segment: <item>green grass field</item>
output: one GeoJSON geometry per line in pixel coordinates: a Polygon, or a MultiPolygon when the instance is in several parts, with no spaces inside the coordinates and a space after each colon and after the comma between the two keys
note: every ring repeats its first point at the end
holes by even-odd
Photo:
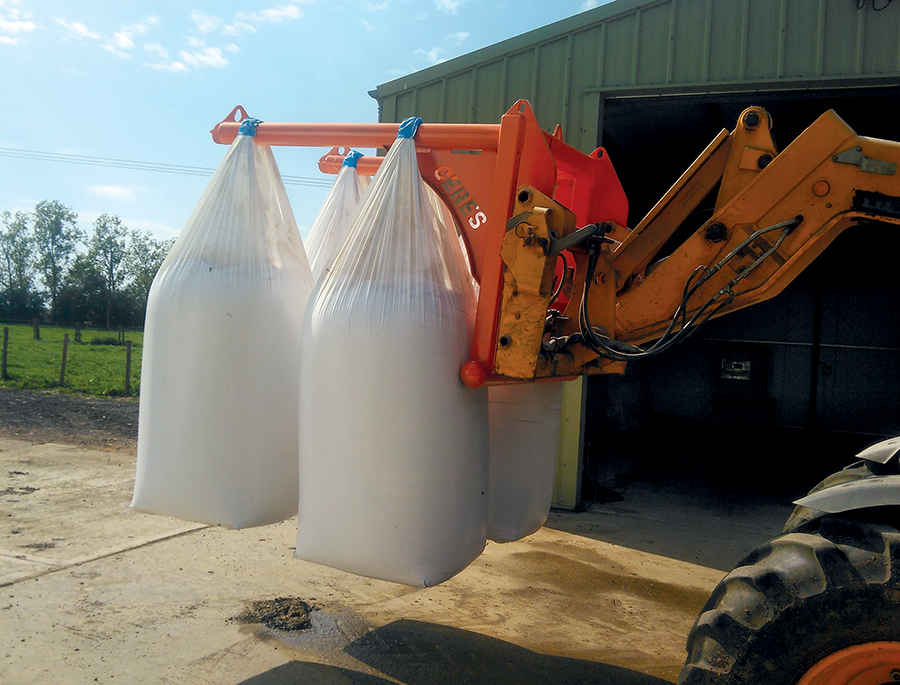
{"type": "MultiPolygon", "coordinates": [[[[117,331],[82,329],[82,343],[75,342],[75,329],[71,328],[41,325],[41,340],[34,340],[32,326],[0,324],[0,342],[2,342],[2,328],[9,326],[7,366],[8,379],[0,379],[0,387],[34,389],[59,389],[67,392],[106,396],[125,396],[126,346],[113,344],[118,336],[117,331]],[[69,335],[64,387],[59,384],[64,334],[69,335]],[[92,344],[92,340],[102,340],[108,344],[92,344]]],[[[139,331],[125,331],[125,341],[132,341],[131,362],[131,395],[137,396],[139,391],[143,333],[139,331]]]]}

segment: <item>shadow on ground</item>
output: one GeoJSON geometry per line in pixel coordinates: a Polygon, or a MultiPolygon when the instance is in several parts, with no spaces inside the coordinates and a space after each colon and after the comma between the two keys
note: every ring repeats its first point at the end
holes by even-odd
{"type": "Polygon", "coordinates": [[[547,685],[660,685],[667,682],[651,676],[615,666],[577,659],[544,655],[501,640],[470,631],[412,620],[399,620],[370,632],[346,646],[344,652],[374,670],[393,680],[338,667],[304,662],[291,662],[244,681],[241,685],[282,685],[297,683],[315,683],[367,685],[385,685],[399,681],[408,685],[547,685]]]}

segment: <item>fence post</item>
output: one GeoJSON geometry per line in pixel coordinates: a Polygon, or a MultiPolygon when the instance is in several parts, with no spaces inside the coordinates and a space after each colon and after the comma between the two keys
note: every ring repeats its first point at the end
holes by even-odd
{"type": "Polygon", "coordinates": [[[121,343],[125,343],[125,336],[124,327],[119,325],[118,330],[118,342],[121,343]]]}
{"type": "Polygon", "coordinates": [[[75,342],[82,343],[82,336],[81,323],[76,321],[75,326],[75,342]]]}
{"type": "Polygon", "coordinates": [[[64,334],[62,356],[59,384],[61,388],[65,383],[65,375],[67,356],[67,351],[69,340],[69,334],[64,334]]]}
{"type": "Polygon", "coordinates": [[[33,334],[35,340],[40,340],[40,318],[33,318],[33,334]]]}
{"type": "Polygon", "coordinates": [[[2,370],[0,370],[0,376],[2,376],[2,380],[8,380],[7,366],[8,358],[8,349],[9,331],[9,327],[4,327],[3,334],[2,363],[2,370]]]}
{"type": "Polygon", "coordinates": [[[131,363],[132,341],[130,340],[126,342],[126,354],[125,377],[125,396],[131,396],[131,363]]]}

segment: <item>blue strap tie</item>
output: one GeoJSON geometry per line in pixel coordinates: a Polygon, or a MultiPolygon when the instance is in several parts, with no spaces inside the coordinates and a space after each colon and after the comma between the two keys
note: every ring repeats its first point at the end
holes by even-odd
{"type": "Polygon", "coordinates": [[[255,137],[257,133],[257,128],[260,123],[264,123],[260,119],[252,118],[246,118],[241,121],[238,134],[253,137],[255,137]]]}
{"type": "Polygon", "coordinates": [[[398,139],[405,139],[414,138],[420,125],[424,122],[420,117],[409,117],[400,124],[398,131],[398,139]]]}
{"type": "Polygon", "coordinates": [[[358,159],[364,154],[356,150],[351,150],[346,156],[343,161],[342,167],[356,168],[358,159]]]}

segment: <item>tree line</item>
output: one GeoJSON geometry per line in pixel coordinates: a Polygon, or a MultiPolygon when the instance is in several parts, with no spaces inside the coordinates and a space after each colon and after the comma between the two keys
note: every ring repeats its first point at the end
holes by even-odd
{"type": "Polygon", "coordinates": [[[128,229],[117,215],[99,215],[88,234],[77,226],[77,213],[57,200],[43,200],[32,211],[0,212],[0,320],[19,321],[39,318],[55,323],[74,325],[80,323],[110,328],[122,326],[132,328],[142,326],[151,282],[175,240],[156,240],[149,233],[128,229]]]}

